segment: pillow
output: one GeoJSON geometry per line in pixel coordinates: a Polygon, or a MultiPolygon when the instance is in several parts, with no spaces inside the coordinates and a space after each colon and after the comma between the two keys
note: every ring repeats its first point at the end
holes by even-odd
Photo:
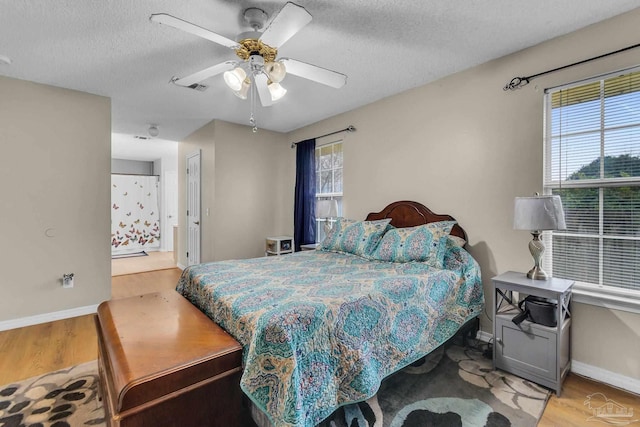
{"type": "Polygon", "coordinates": [[[376,260],[401,263],[414,261],[427,263],[431,267],[442,269],[444,257],[449,234],[456,222],[454,221],[442,221],[409,228],[395,228],[386,232],[370,258],[376,260]]]}
{"type": "Polygon", "coordinates": [[[378,220],[374,221],[359,221],[342,218],[338,218],[333,227],[324,240],[321,245],[321,250],[353,254],[364,257],[370,254],[376,246],[386,230],[391,219],[378,220]]]}
{"type": "Polygon", "coordinates": [[[466,240],[458,236],[450,235],[448,237],[448,244],[452,246],[456,246],[462,248],[467,244],[466,240]]]}

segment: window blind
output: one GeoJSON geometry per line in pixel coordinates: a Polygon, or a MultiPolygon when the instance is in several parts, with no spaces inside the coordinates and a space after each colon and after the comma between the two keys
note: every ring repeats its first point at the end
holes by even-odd
{"type": "Polygon", "coordinates": [[[545,136],[544,193],[561,195],[565,212],[567,230],[551,232],[550,250],[546,253],[545,264],[554,276],[598,285],[640,290],[640,69],[634,69],[590,81],[548,90],[545,96],[545,136]]]}

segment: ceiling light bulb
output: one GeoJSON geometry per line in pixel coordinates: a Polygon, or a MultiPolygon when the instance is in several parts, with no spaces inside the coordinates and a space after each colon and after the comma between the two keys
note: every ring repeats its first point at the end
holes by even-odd
{"type": "Polygon", "coordinates": [[[159,130],[157,126],[155,125],[150,125],[150,126],[148,129],[148,134],[152,137],[157,137],[159,134],[159,130]]]}
{"type": "Polygon", "coordinates": [[[242,83],[240,90],[236,91],[234,91],[234,94],[241,99],[246,100],[250,86],[251,82],[247,77],[242,83]]]}
{"type": "Polygon", "coordinates": [[[287,90],[280,85],[281,84],[274,82],[272,82],[268,84],[268,88],[271,95],[272,101],[274,102],[279,100],[286,94],[287,90]]]}
{"type": "Polygon", "coordinates": [[[242,84],[246,77],[246,73],[243,69],[238,67],[233,70],[224,72],[224,79],[226,84],[234,91],[238,91],[242,88],[242,84]]]}
{"type": "Polygon", "coordinates": [[[286,70],[285,65],[280,61],[275,62],[270,62],[266,63],[264,67],[267,74],[272,82],[278,83],[282,81],[286,75],[286,70]]]}

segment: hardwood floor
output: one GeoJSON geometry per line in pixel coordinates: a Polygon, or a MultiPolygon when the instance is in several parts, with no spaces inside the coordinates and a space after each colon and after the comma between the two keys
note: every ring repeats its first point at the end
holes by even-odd
{"type": "MultiPolygon", "coordinates": [[[[594,415],[593,411],[585,404],[591,394],[601,393],[607,398],[627,409],[633,408],[634,420],[640,419],[640,396],[629,393],[570,373],[563,384],[561,398],[557,398],[553,393],[547,404],[542,418],[537,427],[576,427],[592,425],[624,425],[625,419],[618,417],[617,423],[605,423],[595,420],[588,421],[590,417],[594,415]]],[[[594,398],[594,408],[606,403],[602,399],[594,398]]],[[[634,422],[630,425],[640,425],[634,422]]]]}
{"type": "MultiPolygon", "coordinates": [[[[97,341],[93,316],[89,315],[22,328],[0,332],[0,385],[20,380],[77,364],[86,362],[97,358],[97,341]]],[[[564,384],[562,396],[558,398],[552,393],[538,427],[569,427],[602,424],[588,420],[593,414],[585,402],[590,394],[600,393],[626,408],[632,408],[635,415],[634,419],[640,418],[640,397],[570,373],[564,384]]],[[[112,298],[117,299],[152,292],[174,289],[181,272],[178,268],[112,277],[112,298]]]]}
{"type": "Polygon", "coordinates": [[[173,252],[155,251],[149,251],[147,256],[112,259],[111,263],[112,267],[112,276],[118,276],[165,269],[175,268],[176,264],[173,252]]]}
{"type": "Polygon", "coordinates": [[[94,322],[93,315],[88,315],[0,332],[0,385],[28,378],[70,366],[86,362],[97,358],[97,339],[94,322]]]}
{"type": "MultiPolygon", "coordinates": [[[[97,338],[95,330],[94,315],[88,315],[51,322],[0,332],[0,385],[6,384],[92,360],[97,359],[97,338]]],[[[180,269],[175,268],[149,272],[112,277],[112,299],[122,298],[154,292],[174,289],[181,273],[180,269]]]]}
{"type": "Polygon", "coordinates": [[[181,269],[176,268],[167,269],[136,274],[117,276],[112,277],[112,299],[124,298],[148,293],[175,289],[177,283],[181,273],[181,269]]]}

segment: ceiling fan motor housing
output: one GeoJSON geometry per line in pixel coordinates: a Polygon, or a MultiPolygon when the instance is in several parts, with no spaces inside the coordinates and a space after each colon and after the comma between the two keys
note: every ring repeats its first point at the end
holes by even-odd
{"type": "MultiPolygon", "coordinates": [[[[249,60],[250,56],[255,55],[259,55],[264,58],[265,62],[273,62],[277,55],[277,49],[274,48],[264,43],[257,38],[244,37],[247,33],[239,35],[243,38],[238,41],[240,47],[235,50],[238,57],[245,61],[249,60]]],[[[252,35],[256,33],[250,32],[252,35]]]]}

